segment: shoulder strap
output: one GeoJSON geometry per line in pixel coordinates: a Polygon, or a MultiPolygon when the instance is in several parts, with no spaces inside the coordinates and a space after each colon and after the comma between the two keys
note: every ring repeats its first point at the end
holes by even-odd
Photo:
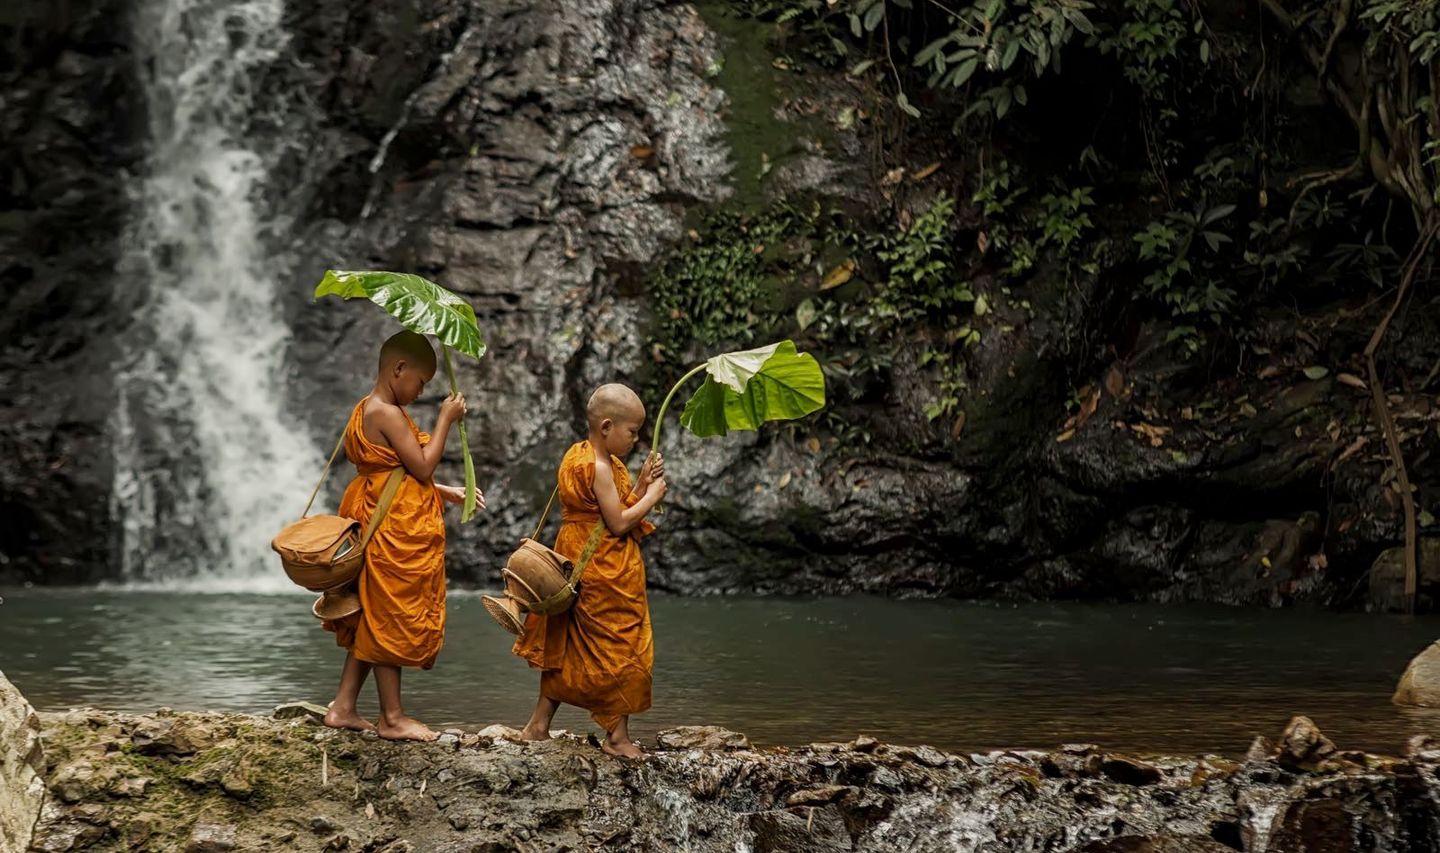
{"type": "Polygon", "coordinates": [[[574,568],[569,579],[569,583],[572,588],[578,588],[585,568],[597,549],[606,528],[603,518],[596,522],[579,557],[574,564],[574,568]]]}
{"type": "Polygon", "coordinates": [[[397,467],[390,472],[378,501],[376,509],[369,520],[363,533],[361,543],[362,550],[366,547],[386,514],[406,473],[406,469],[402,467],[397,467]]]}
{"type": "Polygon", "coordinates": [[[541,515],[534,533],[532,534],[531,539],[538,542],[554,503],[558,495],[559,488],[558,482],[550,497],[541,515]]]}
{"type": "Polygon", "coordinates": [[[301,519],[307,517],[313,503],[335,460],[339,454],[344,444],[345,433],[348,428],[348,420],[346,426],[342,431],[341,436],[327,462],[315,487],[312,492],[305,508],[302,514],[301,519]]]}
{"type": "MultiPolygon", "coordinates": [[[[376,509],[362,535],[362,549],[366,546],[388,510],[407,470],[402,466],[392,470],[381,493],[376,509]]],[[[307,517],[315,499],[329,472],[344,445],[344,440],[349,423],[347,419],[346,425],[342,430],[340,438],[330,456],[312,493],[302,514],[301,519],[307,517]]],[[[545,510],[548,516],[549,505],[545,510]]]]}
{"type": "MultiPolygon", "coordinates": [[[[586,566],[598,548],[607,526],[602,516],[591,530],[581,554],[573,564],[574,568],[569,576],[567,585],[571,591],[577,591],[586,566]]],[[[538,542],[559,491],[558,482],[542,513],[536,529],[531,538],[538,542]]],[[[555,598],[563,594],[563,590],[550,598],[555,598]]]]}

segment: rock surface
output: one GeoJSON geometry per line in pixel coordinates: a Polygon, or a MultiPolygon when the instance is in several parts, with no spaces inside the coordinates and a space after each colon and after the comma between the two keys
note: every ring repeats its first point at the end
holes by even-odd
{"type": "MultiPolygon", "coordinates": [[[[33,850],[368,851],[688,850],[697,851],[1079,851],[1121,853],[1424,851],[1440,849],[1440,807],[1433,785],[1440,754],[1421,750],[1404,759],[1344,752],[1345,760],[1298,767],[1285,759],[1292,746],[1239,763],[1215,757],[1124,756],[1081,745],[1052,752],[1004,751],[966,756],[880,743],[818,745],[805,749],[704,748],[658,749],[640,764],[612,759],[577,737],[526,744],[468,734],[444,744],[401,744],[321,727],[306,717],[290,720],[214,714],[134,715],[80,710],[44,715],[45,773],[51,795],[40,818],[33,850]],[[139,733],[179,727],[207,746],[193,753],[144,754],[132,749],[139,733]],[[239,773],[248,781],[242,789],[225,782],[239,773]]],[[[1281,740],[1303,745],[1311,758],[1324,737],[1297,719],[1281,740]]]]}
{"type": "Polygon", "coordinates": [[[1428,707],[1440,707],[1440,641],[1437,641],[1414,657],[1402,675],[1392,699],[1395,704],[1428,707]]]}
{"type": "Polygon", "coordinates": [[[0,672],[0,853],[26,850],[30,843],[32,831],[44,800],[46,785],[44,777],[45,766],[41,738],[41,725],[39,717],[21,693],[0,672]]]}

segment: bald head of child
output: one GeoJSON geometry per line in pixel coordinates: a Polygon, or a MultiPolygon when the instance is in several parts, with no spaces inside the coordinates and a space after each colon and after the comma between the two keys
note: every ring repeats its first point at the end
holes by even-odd
{"type": "Polygon", "coordinates": [[[646,415],[645,409],[638,395],[627,386],[616,383],[599,386],[592,394],[587,404],[586,413],[591,443],[610,455],[625,458],[634,448],[646,415]]]}
{"type": "Polygon", "coordinates": [[[405,406],[417,399],[426,385],[435,375],[437,368],[437,360],[433,347],[425,336],[405,330],[392,336],[383,343],[380,350],[377,381],[387,384],[398,405],[405,406]]]}

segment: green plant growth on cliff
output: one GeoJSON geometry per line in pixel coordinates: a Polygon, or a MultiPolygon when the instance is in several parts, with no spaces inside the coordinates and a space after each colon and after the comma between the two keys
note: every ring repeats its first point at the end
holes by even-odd
{"type": "MultiPolygon", "coordinates": [[[[918,364],[936,373],[936,393],[924,410],[933,419],[954,413],[964,386],[963,350],[981,339],[974,317],[985,311],[966,278],[955,243],[956,199],[943,193],[906,228],[893,226],[871,232],[847,215],[817,205],[780,203],[752,216],[715,212],[649,281],[655,317],[649,344],[657,354],[673,360],[724,344],[745,344],[762,335],[800,335],[822,358],[827,375],[837,384],[842,401],[862,401],[872,380],[883,376],[903,348],[914,348],[918,364]]],[[[656,376],[652,391],[674,378],[656,376]]]]}

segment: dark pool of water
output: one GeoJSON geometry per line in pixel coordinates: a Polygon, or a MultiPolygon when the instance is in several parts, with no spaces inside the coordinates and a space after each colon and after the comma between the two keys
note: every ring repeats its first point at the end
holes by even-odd
{"type": "MultiPolygon", "coordinates": [[[[1276,735],[1292,714],[1307,713],[1342,747],[1397,753],[1411,733],[1440,731],[1440,712],[1393,707],[1388,698],[1408,659],[1440,635],[1440,619],[1224,608],[1050,604],[1002,606],[947,602],[902,602],[868,598],[814,600],[657,598],[652,601],[656,640],[655,708],[635,721],[641,735],[678,724],[717,724],[748,733],[759,744],[790,744],[847,739],[863,732],[886,740],[962,750],[1050,746],[1080,740],[1137,751],[1242,753],[1255,734],[1276,735]]],[[[82,705],[140,711],[163,707],[261,712],[290,699],[329,700],[344,655],[308,613],[305,595],[194,594],[32,589],[0,591],[0,669],[43,711],[82,705]]],[[[476,596],[451,595],[447,644],[434,671],[405,673],[407,708],[431,725],[473,728],[494,722],[521,725],[534,701],[538,678],[508,652],[508,636],[488,621],[476,596]]],[[[576,731],[592,728],[584,713],[566,708],[556,724],[576,731]]],[[[374,710],[373,689],[366,688],[364,710],[374,710]]]]}

